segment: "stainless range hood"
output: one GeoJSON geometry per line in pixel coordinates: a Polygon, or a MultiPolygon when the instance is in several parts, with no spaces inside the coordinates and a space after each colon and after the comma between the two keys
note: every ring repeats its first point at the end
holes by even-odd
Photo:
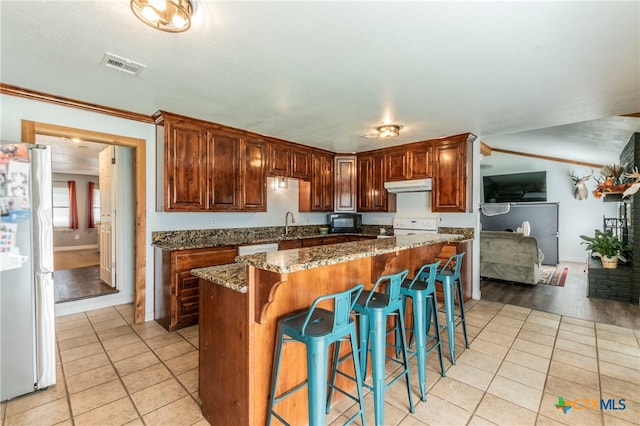
{"type": "Polygon", "coordinates": [[[432,190],[432,181],[430,177],[425,179],[420,179],[399,181],[385,182],[384,186],[387,191],[393,193],[416,192],[423,192],[432,190]]]}

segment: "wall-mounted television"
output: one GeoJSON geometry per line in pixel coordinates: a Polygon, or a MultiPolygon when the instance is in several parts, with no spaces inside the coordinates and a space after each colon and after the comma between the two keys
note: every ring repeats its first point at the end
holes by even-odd
{"type": "Polygon", "coordinates": [[[491,203],[528,202],[547,202],[546,170],[537,172],[532,172],[487,176],[483,176],[483,185],[484,203],[491,203]]]}

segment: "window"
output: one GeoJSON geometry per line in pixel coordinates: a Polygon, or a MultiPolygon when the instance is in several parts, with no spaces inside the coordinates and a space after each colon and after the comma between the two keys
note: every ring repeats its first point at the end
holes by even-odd
{"type": "Polygon", "coordinates": [[[96,228],[96,222],[99,222],[100,218],[100,192],[98,186],[95,182],[88,182],[88,215],[87,228],[96,228]]]}
{"type": "Polygon", "coordinates": [[[53,226],[56,228],[63,228],[68,229],[69,221],[69,191],[67,182],[59,181],[54,181],[53,184],[52,198],[53,206],[53,226]]]}

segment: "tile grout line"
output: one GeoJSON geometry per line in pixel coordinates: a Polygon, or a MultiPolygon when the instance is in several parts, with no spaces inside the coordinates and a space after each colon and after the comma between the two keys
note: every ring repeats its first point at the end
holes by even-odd
{"type": "MultiPolygon", "coordinates": [[[[526,319],[525,319],[519,329],[518,334],[514,338],[510,345],[508,346],[508,350],[502,358],[498,367],[493,375],[491,380],[484,391],[484,394],[475,409],[468,423],[469,424],[474,415],[475,416],[478,409],[484,399],[489,392],[488,392],[491,385],[498,374],[499,369],[503,364],[509,352],[513,346],[513,343],[522,330],[522,328],[526,322],[526,319]]],[[[487,323],[483,329],[484,330],[489,323],[495,319],[498,314],[507,304],[503,303],[503,305],[493,316],[487,323]]],[[[504,399],[495,395],[489,394],[504,401],[511,403],[511,402],[504,399]]],[[[526,308],[530,310],[527,316],[527,320],[533,310],[530,308],[526,308]]],[[[478,413],[477,417],[483,418],[478,413]]],[[[536,421],[537,419],[537,412],[536,414],[536,421]]],[[[520,406],[519,404],[514,404],[520,406]]]]}
{"type": "MultiPolygon", "coordinates": [[[[187,394],[201,410],[201,405],[178,378],[170,368],[166,365],[165,360],[161,359],[151,347],[147,343],[145,339],[128,323],[124,317],[123,318],[127,324],[131,329],[143,342],[149,349],[158,359],[162,365],[166,368],[179,385],[184,389],[187,394]]],[[[192,347],[199,352],[199,348],[197,348],[187,339],[178,331],[174,331],[178,335],[192,347]]],[[[137,407],[131,398],[133,404],[137,411],[138,411],[137,407]]],[[[140,419],[146,424],[141,414],[140,419]]],[[[162,407],[159,407],[149,413],[157,410],[162,407]]],[[[128,388],[126,393],[129,395],[128,388]]],[[[120,376],[118,372],[116,369],[116,373],[120,376]]],[[[198,385],[198,394],[199,392],[199,383],[198,385]]],[[[118,313],[122,316],[120,312],[118,313]]],[[[165,406],[169,404],[163,405],[165,406]]]]}

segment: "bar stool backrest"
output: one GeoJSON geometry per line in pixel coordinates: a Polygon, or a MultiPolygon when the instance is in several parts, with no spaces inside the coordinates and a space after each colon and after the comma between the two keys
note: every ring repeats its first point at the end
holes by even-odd
{"type": "Polygon", "coordinates": [[[427,289],[435,289],[435,281],[438,268],[440,261],[438,260],[437,262],[423,265],[418,272],[410,284],[409,283],[408,289],[412,289],[416,282],[420,282],[424,284],[427,289]]]}
{"type": "Polygon", "coordinates": [[[462,259],[465,253],[463,251],[462,253],[451,255],[445,264],[440,270],[439,273],[446,271],[450,271],[450,273],[453,277],[454,281],[460,279],[460,274],[462,263],[462,259]]]}
{"type": "Polygon", "coordinates": [[[321,309],[317,306],[322,302],[333,301],[333,325],[330,334],[338,333],[342,332],[342,329],[349,324],[350,320],[351,311],[354,305],[363,289],[363,284],[359,284],[354,287],[343,292],[321,296],[315,299],[310,309],[309,310],[301,329],[301,334],[305,336],[305,331],[316,309],[321,309]]]}
{"type": "Polygon", "coordinates": [[[364,305],[366,307],[368,306],[371,299],[374,295],[377,289],[381,283],[388,281],[385,293],[388,297],[389,301],[388,302],[389,305],[402,302],[402,296],[400,291],[402,283],[408,274],[408,270],[406,269],[398,273],[380,276],[376,281],[368,296],[364,305]]]}

